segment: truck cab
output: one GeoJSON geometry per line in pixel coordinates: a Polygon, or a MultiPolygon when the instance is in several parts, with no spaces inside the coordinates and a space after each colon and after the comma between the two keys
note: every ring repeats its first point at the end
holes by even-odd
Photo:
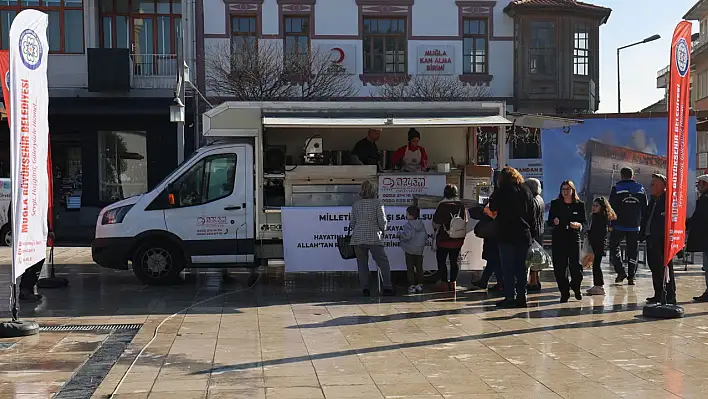
{"type": "Polygon", "coordinates": [[[144,194],[128,198],[108,206],[100,212],[96,226],[96,237],[92,243],[92,258],[101,267],[126,270],[130,261],[135,276],[143,283],[153,285],[172,282],[185,267],[205,267],[243,265],[252,265],[255,261],[253,179],[253,146],[248,143],[225,143],[206,146],[198,150],[152,190],[144,194]]]}

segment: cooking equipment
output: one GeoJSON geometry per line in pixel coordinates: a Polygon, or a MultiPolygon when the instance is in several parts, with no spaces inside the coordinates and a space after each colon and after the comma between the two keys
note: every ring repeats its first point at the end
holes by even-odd
{"type": "Polygon", "coordinates": [[[381,150],[380,152],[379,150],[380,162],[381,168],[384,170],[393,170],[395,166],[391,163],[391,159],[394,153],[394,151],[386,150],[381,150]]]}

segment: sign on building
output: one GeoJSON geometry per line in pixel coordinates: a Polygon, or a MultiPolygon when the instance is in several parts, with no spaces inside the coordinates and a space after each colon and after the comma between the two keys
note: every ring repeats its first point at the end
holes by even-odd
{"type": "Polygon", "coordinates": [[[418,46],[418,61],[417,74],[430,74],[451,75],[455,73],[455,65],[454,46],[450,45],[432,45],[427,44],[418,46]]]}

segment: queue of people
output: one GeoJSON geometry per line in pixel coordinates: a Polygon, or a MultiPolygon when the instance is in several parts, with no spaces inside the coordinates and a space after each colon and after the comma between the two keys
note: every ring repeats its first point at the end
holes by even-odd
{"type": "MultiPolygon", "coordinates": [[[[663,300],[676,304],[676,289],[672,261],[666,269],[664,258],[664,229],[667,177],[653,173],[648,197],[644,187],[635,181],[632,168],[621,169],[621,180],[613,187],[609,198],[599,197],[593,200],[590,217],[586,216],[585,204],[579,197],[575,184],[570,179],[562,182],[556,199],[551,201],[548,217],[544,218],[545,208],[538,179],[525,180],[517,170],[507,166],[493,175],[494,190],[480,215],[475,216],[485,233],[474,231],[484,240],[482,257],[488,262],[479,280],[472,282],[470,289],[487,289],[491,276],[495,274],[497,285],[488,289],[503,292],[504,298],[497,306],[504,308],[526,307],[526,293],[541,290],[539,271],[527,269],[526,259],[533,242],[542,243],[545,229],[551,229],[551,254],[554,274],[562,304],[572,298],[582,300],[583,266],[581,262],[581,245],[589,243],[593,256],[592,263],[593,286],[586,291],[585,295],[605,295],[604,278],[601,266],[606,250],[606,241],[609,234],[610,261],[617,274],[615,282],[619,284],[626,280],[629,285],[635,285],[639,242],[646,242],[647,263],[652,275],[654,295],[646,300],[652,304],[663,300]],[[624,239],[626,248],[627,270],[620,254],[620,244],[624,239]]],[[[361,199],[354,204],[351,218],[352,244],[355,248],[363,294],[370,295],[368,284],[368,252],[372,255],[382,274],[384,295],[394,295],[390,275],[390,267],[382,244],[387,225],[384,206],[377,198],[374,184],[367,181],[362,184],[361,199]]],[[[465,239],[469,211],[460,199],[457,186],[447,185],[433,215],[434,247],[438,267],[436,291],[455,291],[459,272],[459,255],[465,239]]],[[[420,219],[420,209],[412,205],[406,212],[407,222],[398,235],[406,260],[409,294],[423,292],[423,255],[429,233],[420,219]]],[[[686,252],[702,252],[707,291],[693,300],[708,303],[708,210],[708,175],[698,176],[697,187],[700,195],[694,213],[686,222],[688,237],[686,252]]]]}

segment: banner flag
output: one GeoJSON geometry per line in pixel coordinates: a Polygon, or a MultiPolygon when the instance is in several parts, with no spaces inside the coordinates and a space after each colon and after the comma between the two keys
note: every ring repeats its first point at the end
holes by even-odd
{"type": "Polygon", "coordinates": [[[2,86],[3,100],[5,107],[5,111],[7,115],[8,123],[10,125],[10,106],[9,83],[9,69],[10,63],[8,50],[0,50],[0,77],[2,86]]]}
{"type": "MultiPolygon", "coordinates": [[[[688,184],[688,145],[690,102],[690,89],[691,41],[692,24],[687,21],[681,21],[676,27],[673,35],[670,60],[669,101],[667,145],[667,179],[665,221],[664,261],[665,265],[685,246],[685,225],[687,206],[688,184]]],[[[664,273],[667,279],[670,274],[664,273]]]]}
{"type": "Polygon", "coordinates": [[[17,14],[11,26],[9,36],[10,66],[10,111],[12,206],[12,237],[13,241],[12,272],[13,283],[27,269],[45,258],[46,252],[49,177],[47,172],[48,162],[48,109],[47,60],[49,49],[46,32],[48,24],[48,15],[36,10],[28,9],[17,14]]]}

